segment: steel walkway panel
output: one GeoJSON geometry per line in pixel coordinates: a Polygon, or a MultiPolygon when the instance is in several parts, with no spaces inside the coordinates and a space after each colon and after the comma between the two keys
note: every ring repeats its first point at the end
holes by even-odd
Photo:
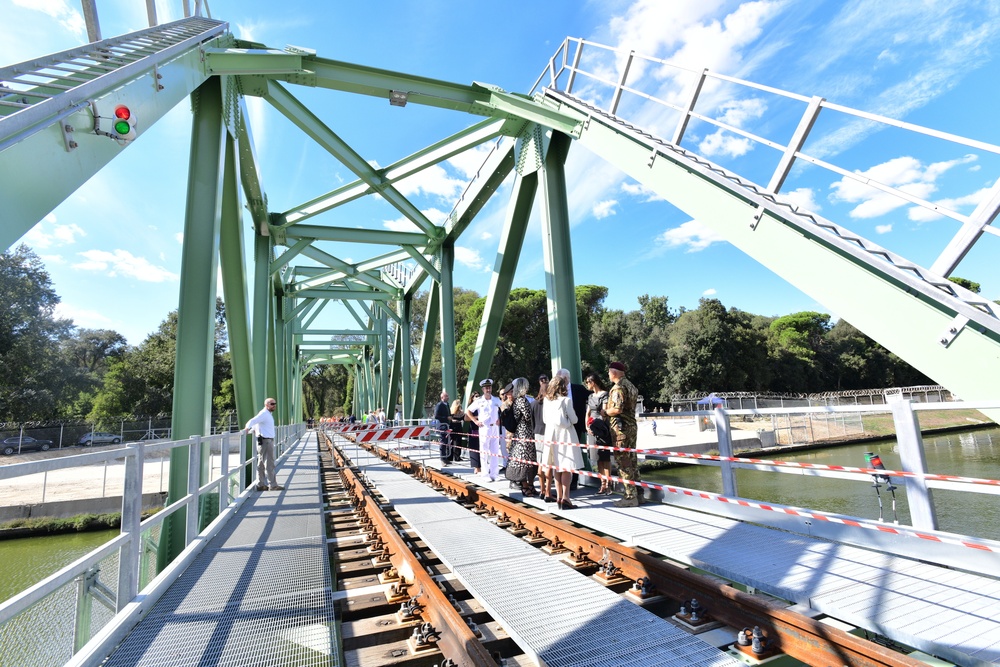
{"type": "MultiPolygon", "coordinates": [[[[740,665],[738,661],[578,573],[515,536],[430,489],[427,485],[384,463],[364,467],[366,476],[419,536],[527,653],[551,667],[587,666],[592,667],[723,665],[740,665]]],[[[363,460],[359,451],[350,445],[343,445],[344,451],[355,461],[363,460]]]]}
{"type": "Polygon", "coordinates": [[[339,658],[334,637],[335,611],[324,527],[316,438],[311,432],[298,442],[278,468],[278,478],[285,491],[254,493],[121,644],[105,664],[109,666],[202,664],[242,666],[339,665],[339,658]]]}
{"type": "MultiPolygon", "coordinates": [[[[653,503],[630,509],[614,509],[611,499],[578,494],[574,499],[577,509],[563,512],[534,498],[525,499],[508,489],[506,479],[492,483],[463,466],[450,466],[447,471],[497,493],[515,496],[538,509],[561,515],[589,528],[660,555],[793,602],[803,604],[842,621],[883,634],[893,640],[962,664],[1000,665],[1000,580],[989,576],[947,568],[894,555],[741,522],[680,507],[653,503]]],[[[439,467],[435,449],[414,449],[410,456],[424,456],[428,465],[439,467]]]]}

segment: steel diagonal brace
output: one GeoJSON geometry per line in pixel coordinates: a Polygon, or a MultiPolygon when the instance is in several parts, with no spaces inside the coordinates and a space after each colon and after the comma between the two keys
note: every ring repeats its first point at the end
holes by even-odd
{"type": "MultiPolygon", "coordinates": [[[[393,184],[452,157],[469,149],[478,146],[503,134],[508,123],[490,118],[479,122],[449,137],[388,166],[378,172],[387,184],[393,184]]],[[[282,215],[288,224],[296,224],[313,216],[372,193],[374,189],[364,180],[358,180],[285,211],[282,215]]]]}
{"type": "Polygon", "coordinates": [[[375,289],[390,292],[394,292],[396,288],[370,275],[365,271],[360,271],[354,266],[335,257],[317,248],[311,246],[302,250],[302,254],[329,267],[342,272],[345,274],[345,278],[349,277],[366,284],[375,289]]]}
{"type": "Polygon", "coordinates": [[[435,226],[410,202],[359,154],[321,121],[304,105],[279,84],[269,80],[267,92],[263,97],[273,106],[382,196],[388,202],[425,233],[430,233],[435,226]]]}

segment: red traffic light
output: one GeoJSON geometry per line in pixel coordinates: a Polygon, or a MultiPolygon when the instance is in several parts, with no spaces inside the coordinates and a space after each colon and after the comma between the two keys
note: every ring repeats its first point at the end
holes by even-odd
{"type": "Polygon", "coordinates": [[[129,120],[131,116],[131,110],[126,106],[121,105],[115,108],[114,114],[117,119],[124,120],[129,120]]]}

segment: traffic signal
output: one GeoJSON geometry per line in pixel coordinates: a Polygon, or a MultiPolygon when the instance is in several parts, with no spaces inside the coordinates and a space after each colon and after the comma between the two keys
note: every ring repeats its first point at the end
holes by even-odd
{"type": "Polygon", "coordinates": [[[113,130],[118,139],[128,141],[133,140],[136,136],[135,126],[136,122],[135,117],[129,107],[124,105],[115,106],[113,122],[113,130]]]}

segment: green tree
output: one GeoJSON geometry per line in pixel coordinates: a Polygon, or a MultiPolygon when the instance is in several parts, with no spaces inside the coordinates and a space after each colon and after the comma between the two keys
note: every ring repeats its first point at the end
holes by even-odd
{"type": "MultiPolygon", "coordinates": [[[[175,309],[138,347],[129,350],[113,363],[105,375],[103,385],[96,396],[88,419],[100,424],[123,415],[154,415],[172,411],[178,313],[175,309]]],[[[231,377],[231,366],[226,348],[227,337],[225,328],[224,307],[221,300],[217,300],[212,393],[214,408],[221,411],[234,409],[234,395],[223,391],[223,382],[231,377]]]]}
{"type": "Polygon", "coordinates": [[[771,323],[769,333],[769,351],[772,361],[774,373],[774,381],[786,391],[799,392],[822,391],[820,360],[820,351],[829,327],[830,315],[811,311],[804,311],[777,318],[771,323]]]}
{"type": "Polygon", "coordinates": [[[947,278],[952,282],[974,293],[979,294],[981,290],[981,284],[965,278],[954,276],[947,278]]]}
{"type": "Polygon", "coordinates": [[[60,300],[52,286],[51,279],[37,255],[23,244],[0,255],[0,294],[4,295],[4,307],[0,309],[0,366],[3,370],[0,380],[0,420],[16,421],[57,417],[60,403],[65,400],[66,384],[63,380],[66,374],[65,358],[54,352],[70,334],[71,321],[54,317],[54,311],[60,300]]]}
{"type": "Polygon", "coordinates": [[[69,337],[62,341],[61,350],[67,369],[65,380],[67,399],[61,409],[63,416],[80,416],[88,414],[92,409],[95,396],[103,383],[104,377],[113,362],[122,357],[128,350],[127,340],[120,333],[110,330],[83,329],[77,330],[69,337]]]}

